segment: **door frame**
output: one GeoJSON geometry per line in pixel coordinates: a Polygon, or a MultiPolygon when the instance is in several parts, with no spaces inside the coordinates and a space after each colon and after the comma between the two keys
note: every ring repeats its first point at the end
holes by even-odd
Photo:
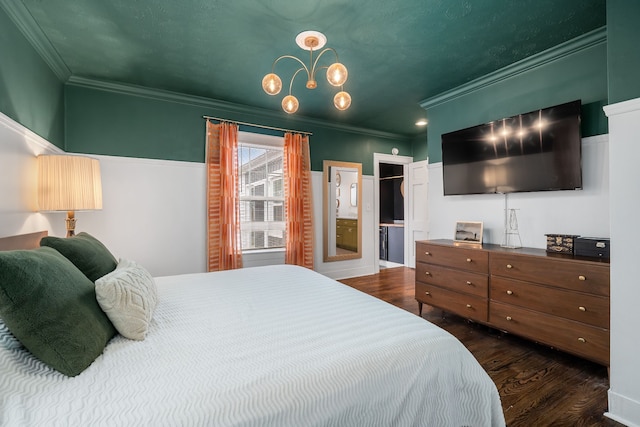
{"type": "Polygon", "coordinates": [[[379,184],[380,180],[379,171],[379,167],[380,163],[395,164],[399,164],[403,165],[403,173],[405,190],[404,205],[405,218],[404,229],[404,265],[408,267],[409,257],[409,225],[407,219],[407,214],[409,211],[409,185],[408,181],[409,177],[409,166],[413,161],[413,157],[408,156],[392,155],[380,153],[373,153],[374,183],[374,230],[372,230],[374,234],[374,269],[375,273],[379,273],[380,269],[380,244],[379,240],[380,208],[380,195],[379,184]]]}
{"type": "Polygon", "coordinates": [[[428,239],[429,235],[429,213],[427,208],[429,188],[429,164],[428,159],[414,162],[409,165],[409,185],[405,189],[405,193],[409,192],[409,211],[407,215],[411,226],[408,231],[409,235],[410,245],[411,245],[408,259],[409,267],[415,268],[416,264],[415,241],[428,239]],[[417,209],[416,205],[420,206],[419,202],[421,198],[425,205],[423,209],[417,209]],[[425,187],[421,193],[416,192],[419,185],[424,184],[425,187]],[[424,170],[424,176],[419,172],[420,168],[424,170]]]}

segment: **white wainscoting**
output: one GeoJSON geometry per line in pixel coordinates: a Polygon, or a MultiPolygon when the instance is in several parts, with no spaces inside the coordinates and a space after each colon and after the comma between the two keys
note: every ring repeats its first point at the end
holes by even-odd
{"type": "Polygon", "coordinates": [[[206,169],[204,164],[198,163],[144,159],[109,156],[93,156],[100,160],[103,186],[103,210],[77,213],[77,231],[86,231],[97,236],[112,252],[115,256],[135,260],[144,266],[155,276],[159,276],[206,271],[206,169]]]}
{"type": "MultiPolygon", "coordinates": [[[[77,232],[86,231],[105,243],[115,256],[136,260],[149,269],[155,276],[205,271],[205,164],[100,156],[91,156],[100,159],[103,187],[103,211],[77,212],[77,232]]],[[[63,151],[0,112],[0,236],[5,236],[47,230],[52,236],[65,236],[65,212],[41,214],[37,212],[37,154],[59,154],[63,151]]]]}
{"type": "MultiPolygon", "coordinates": [[[[196,163],[107,156],[91,156],[100,159],[103,188],[103,209],[99,211],[76,212],[77,232],[86,231],[102,241],[117,258],[128,258],[141,263],[155,276],[202,272],[206,270],[206,169],[204,164],[196,163]]],[[[66,235],[64,212],[41,214],[36,211],[37,155],[64,152],[0,112],[0,236],[5,236],[45,230],[55,237],[66,235]]],[[[322,172],[312,172],[315,224],[315,270],[334,278],[343,278],[373,273],[373,177],[363,177],[363,259],[326,263],[322,262],[322,172]]],[[[284,251],[267,251],[247,254],[244,258],[244,265],[249,266],[284,263],[284,251]]]]}
{"type": "MultiPolygon", "coordinates": [[[[94,156],[100,160],[103,184],[103,210],[98,212],[82,212],[78,214],[78,231],[86,230],[101,239],[116,256],[135,260],[146,266],[153,275],[157,276],[206,271],[206,169],[204,164],[196,163],[104,156],[94,156]]],[[[315,268],[318,272],[334,278],[351,277],[373,273],[373,212],[363,208],[363,259],[326,263],[322,262],[322,172],[312,172],[312,185],[314,209],[315,268]]],[[[246,267],[284,263],[284,251],[261,251],[248,253],[244,256],[243,262],[246,267]]],[[[373,194],[373,177],[363,177],[363,204],[371,206],[373,194]]],[[[60,214],[60,223],[64,224],[64,214],[60,214]]]]}
{"type": "MultiPolygon", "coordinates": [[[[7,236],[45,230],[51,230],[50,216],[37,213],[37,167],[36,156],[42,154],[56,154],[63,153],[60,149],[0,112],[0,236],[7,236]]],[[[64,215],[61,219],[64,228],[64,215]]]]}
{"type": "MultiPolygon", "coordinates": [[[[609,200],[609,139],[607,134],[582,139],[582,152],[583,189],[576,191],[562,191],[519,193],[508,194],[508,208],[517,209],[517,218],[522,245],[526,247],[546,248],[546,234],[571,234],[595,237],[610,237],[609,200]]],[[[456,221],[482,221],[484,225],[484,243],[501,243],[503,239],[505,196],[497,194],[489,195],[443,196],[442,163],[429,164],[429,239],[452,239],[456,221]]]]}
{"type": "Polygon", "coordinates": [[[640,145],[637,138],[640,133],[640,97],[632,100],[606,106],[605,111],[609,119],[611,147],[611,236],[613,243],[611,250],[611,297],[610,304],[611,316],[610,325],[611,333],[610,388],[608,396],[609,408],[607,416],[628,426],[640,426],[640,367],[638,360],[640,345],[636,339],[640,322],[640,313],[637,308],[640,297],[640,287],[637,280],[640,275],[640,247],[633,233],[637,225],[640,208],[640,145]]]}
{"type": "Polygon", "coordinates": [[[269,249],[267,250],[261,250],[246,252],[243,255],[243,267],[251,267],[271,265],[276,265],[285,264],[285,249],[269,249]]]}

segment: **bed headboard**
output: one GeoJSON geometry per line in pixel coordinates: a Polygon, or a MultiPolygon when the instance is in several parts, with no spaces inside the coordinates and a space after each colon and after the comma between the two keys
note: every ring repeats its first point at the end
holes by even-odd
{"type": "Polygon", "coordinates": [[[0,238],[0,251],[14,250],[21,249],[32,249],[36,248],[40,246],[40,240],[44,237],[48,235],[48,231],[40,231],[38,232],[30,233],[19,235],[11,236],[0,238]]]}

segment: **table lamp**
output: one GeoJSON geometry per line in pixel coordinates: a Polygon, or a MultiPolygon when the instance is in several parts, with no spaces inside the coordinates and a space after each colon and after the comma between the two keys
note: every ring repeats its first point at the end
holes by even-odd
{"type": "Polygon", "coordinates": [[[75,210],[97,210],[102,209],[102,195],[100,169],[99,160],[88,157],[73,155],[39,155],[38,160],[38,201],[39,211],[67,211],[66,225],[68,238],[75,234],[75,210]]]}

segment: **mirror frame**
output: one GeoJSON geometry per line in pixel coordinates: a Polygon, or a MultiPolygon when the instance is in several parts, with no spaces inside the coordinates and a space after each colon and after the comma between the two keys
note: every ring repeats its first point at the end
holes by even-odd
{"type": "MultiPolygon", "coordinates": [[[[323,160],[323,178],[322,182],[323,188],[323,262],[329,262],[356,259],[362,258],[362,167],[362,163],[356,163],[339,161],[323,160]],[[357,232],[357,251],[352,253],[333,255],[329,256],[328,239],[328,228],[330,216],[328,199],[329,195],[329,172],[331,167],[349,168],[356,169],[357,173],[357,209],[358,213],[357,232]]],[[[335,220],[335,214],[331,217],[335,220]]]]}

